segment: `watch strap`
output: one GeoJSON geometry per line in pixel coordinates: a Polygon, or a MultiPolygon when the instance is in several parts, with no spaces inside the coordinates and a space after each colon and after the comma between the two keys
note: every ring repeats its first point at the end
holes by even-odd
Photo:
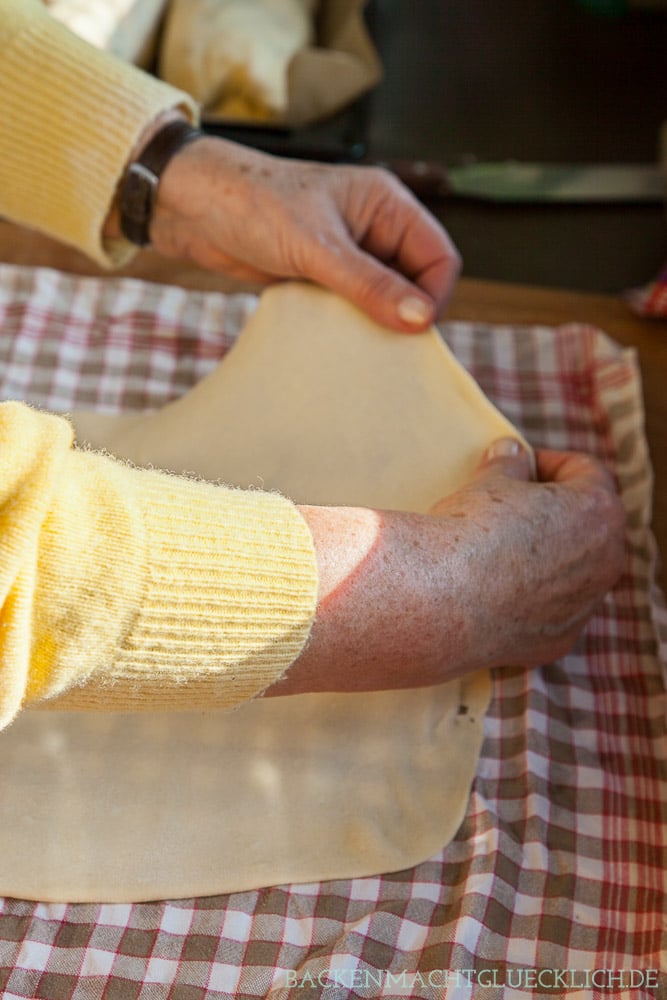
{"type": "Polygon", "coordinates": [[[150,243],[149,232],[160,176],[173,156],[186,145],[203,136],[203,132],[181,118],[168,123],[156,133],[136,159],[128,165],[121,183],[119,199],[120,227],[124,237],[137,246],[145,246],[150,243]]]}

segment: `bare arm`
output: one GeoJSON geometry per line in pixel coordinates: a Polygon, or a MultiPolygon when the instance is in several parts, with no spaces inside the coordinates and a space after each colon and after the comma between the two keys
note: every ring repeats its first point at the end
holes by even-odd
{"type": "Polygon", "coordinates": [[[268,690],[269,696],[318,690],[361,690],[418,686],[442,682],[477,668],[507,665],[533,666],[562,656],[571,648],[594,609],[621,572],[624,544],[624,513],[608,471],[593,459],[583,455],[543,451],[537,454],[539,482],[528,482],[529,464],[527,454],[506,455],[488,455],[470,486],[437,504],[429,516],[346,508],[300,508],[315,539],[320,575],[317,618],[307,647],[285,676],[268,690]]]}

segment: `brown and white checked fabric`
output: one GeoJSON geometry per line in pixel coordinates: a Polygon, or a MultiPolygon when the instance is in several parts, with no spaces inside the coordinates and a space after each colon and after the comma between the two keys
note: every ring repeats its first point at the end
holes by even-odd
{"type": "MultiPolygon", "coordinates": [[[[455,323],[442,327],[448,343],[493,399],[535,446],[582,449],[596,454],[616,471],[628,512],[627,572],[569,657],[530,672],[514,669],[496,672],[484,746],[466,817],[452,844],[414,869],[379,878],[279,887],[225,896],[130,905],[53,905],[6,899],[0,904],[0,993],[5,997],[72,1000],[202,1000],[206,997],[357,997],[480,998],[566,996],[579,1000],[667,998],[665,919],[667,908],[665,849],[667,751],[664,667],[667,627],[661,596],[653,585],[654,547],[648,530],[651,476],[643,431],[639,383],[634,357],[591,328],[509,328],[455,323]]],[[[0,398],[19,398],[59,411],[88,406],[114,411],[156,407],[187,390],[221,358],[254,304],[253,298],[194,293],[123,279],[72,278],[47,270],[0,266],[0,398]]]]}
{"type": "Polygon", "coordinates": [[[654,319],[667,319],[667,263],[655,278],[655,279],[640,287],[630,289],[625,296],[628,303],[634,312],[641,316],[654,319]]]}

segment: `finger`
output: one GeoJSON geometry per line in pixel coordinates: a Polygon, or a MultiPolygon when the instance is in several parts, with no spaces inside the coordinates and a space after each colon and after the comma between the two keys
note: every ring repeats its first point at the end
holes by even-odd
{"type": "Polygon", "coordinates": [[[390,262],[392,267],[410,280],[417,288],[426,293],[435,306],[435,315],[441,317],[452,294],[462,266],[460,254],[446,231],[419,203],[404,196],[393,203],[391,210],[385,205],[373,220],[362,244],[364,249],[385,262],[390,262]]]}
{"type": "Polygon", "coordinates": [[[449,298],[461,268],[461,258],[449,235],[440,223],[396,176],[382,169],[362,167],[345,174],[347,182],[344,216],[354,241],[371,255],[392,266],[426,294],[435,304],[436,314],[440,314],[449,298]]]}
{"type": "Polygon", "coordinates": [[[616,488],[614,478],[610,470],[601,462],[592,456],[577,452],[567,452],[542,449],[535,452],[538,479],[543,482],[565,483],[580,485],[585,488],[602,487],[612,492],[616,492],[616,488]]]}
{"type": "Polygon", "coordinates": [[[319,259],[312,259],[308,277],[346,297],[377,322],[385,326],[404,332],[418,332],[427,328],[435,319],[436,303],[415,284],[351,242],[342,248],[328,252],[319,259]]]}
{"type": "Polygon", "coordinates": [[[477,470],[476,478],[484,477],[490,473],[500,473],[515,480],[528,481],[533,478],[533,459],[530,452],[519,439],[511,437],[504,437],[495,440],[487,449],[483,455],[477,470]]]}

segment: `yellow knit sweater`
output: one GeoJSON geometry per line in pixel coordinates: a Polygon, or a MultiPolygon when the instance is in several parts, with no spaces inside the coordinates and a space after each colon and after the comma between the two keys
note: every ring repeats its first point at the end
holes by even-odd
{"type": "Polygon", "coordinates": [[[0,727],[11,721],[22,705],[56,697],[61,707],[121,709],[232,706],[254,696],[278,678],[300,652],[308,636],[315,606],[317,583],[311,533],[292,504],[279,495],[223,488],[157,472],[137,470],[98,454],[72,450],[72,429],[65,419],[36,411],[20,403],[0,403],[0,727]]]}
{"type": "Polygon", "coordinates": [[[0,215],[47,233],[82,250],[101,264],[120,265],[136,250],[124,240],[102,246],[101,232],[123,171],[144,128],[164,110],[179,107],[194,121],[198,114],[196,105],[188,95],[88,45],[55,20],[41,0],[0,0],[0,91],[3,107],[0,134],[0,215]]]}
{"type": "MultiPolygon", "coordinates": [[[[101,455],[74,451],[69,422],[16,403],[0,403],[0,727],[8,724],[22,706],[46,700],[68,708],[144,708],[232,706],[261,692],[284,672],[306,643],[315,609],[317,580],[312,537],[294,505],[278,495],[227,489],[158,473],[135,470],[101,455]]],[[[145,125],[164,109],[181,104],[194,118],[196,109],[183,94],[97,52],[53,21],[39,0],[0,0],[0,91],[3,101],[3,126],[0,130],[0,214],[69,242],[107,265],[122,260],[131,250],[124,244],[102,247],[100,232],[128,156],[145,125]]]]}

